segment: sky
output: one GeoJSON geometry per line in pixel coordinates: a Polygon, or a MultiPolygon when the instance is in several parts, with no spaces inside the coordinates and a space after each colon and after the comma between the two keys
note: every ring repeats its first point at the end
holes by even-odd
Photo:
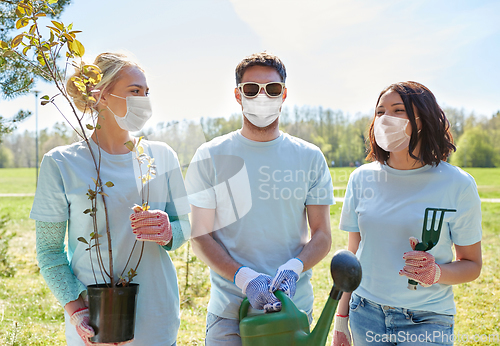
{"type": "MultiPolygon", "coordinates": [[[[145,70],[151,94],[153,116],[146,126],[154,126],[158,123],[205,117],[228,117],[234,113],[241,113],[241,108],[234,98],[234,68],[246,55],[265,50],[279,56],[286,66],[288,96],[284,106],[319,106],[342,111],[354,118],[359,114],[371,114],[380,91],[392,83],[408,80],[418,81],[429,88],[443,107],[455,107],[479,115],[490,116],[500,109],[500,1],[444,0],[439,1],[361,0],[251,0],[119,0],[74,0],[60,18],[64,24],[74,23],[74,29],[84,31],[76,36],[86,47],[86,61],[91,62],[96,55],[106,51],[131,53],[145,70]]],[[[0,98],[0,115],[10,117],[20,109],[35,111],[35,96],[30,95],[9,101],[0,98]]],[[[38,129],[49,128],[63,119],[52,106],[38,106],[38,129]]],[[[35,115],[18,125],[20,131],[35,129],[35,115]]],[[[42,94],[55,95],[55,89],[48,84],[38,83],[37,88],[42,94]]]]}

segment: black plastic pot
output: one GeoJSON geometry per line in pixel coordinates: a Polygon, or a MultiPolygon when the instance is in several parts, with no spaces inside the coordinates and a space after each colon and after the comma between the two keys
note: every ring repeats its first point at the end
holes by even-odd
{"type": "Polygon", "coordinates": [[[135,321],[135,315],[139,285],[137,284],[130,284],[126,287],[108,287],[102,284],[97,285],[90,285],[87,287],[89,303],[90,324],[96,333],[90,340],[97,343],[107,343],[122,342],[134,339],[135,321]]]}

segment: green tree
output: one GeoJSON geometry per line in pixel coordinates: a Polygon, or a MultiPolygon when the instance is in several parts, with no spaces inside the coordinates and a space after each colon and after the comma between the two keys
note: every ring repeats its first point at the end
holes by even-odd
{"type": "Polygon", "coordinates": [[[13,163],[13,156],[12,152],[7,146],[0,144],[0,168],[7,168],[12,167],[13,163]]]}
{"type": "MultiPolygon", "coordinates": [[[[37,79],[43,78],[42,74],[27,61],[18,56],[12,55],[7,58],[10,53],[5,53],[0,50],[0,99],[11,99],[29,93],[34,86],[37,79]]],[[[16,13],[19,3],[24,2],[23,0],[0,0],[0,41],[3,49],[5,45],[11,45],[13,39],[18,36],[16,32],[20,25],[19,18],[16,13]]],[[[25,111],[20,111],[17,115],[7,118],[0,116],[0,144],[4,135],[10,133],[15,129],[15,123],[23,120],[32,113],[25,111]]],[[[71,0],[59,0],[52,8],[49,12],[49,17],[54,18],[58,18],[66,6],[69,5],[71,0]]]]}
{"type": "Polygon", "coordinates": [[[495,151],[487,132],[481,126],[477,126],[470,129],[465,130],[463,134],[457,142],[457,151],[450,157],[450,163],[458,166],[467,167],[495,167],[495,164],[498,163],[499,157],[499,153],[495,151]]]}
{"type": "Polygon", "coordinates": [[[0,114],[0,143],[2,143],[4,135],[8,134],[15,130],[16,128],[16,124],[25,119],[31,115],[31,111],[25,111],[21,110],[13,117],[8,119],[3,117],[0,114]]]}
{"type": "MultiPolygon", "coordinates": [[[[0,95],[4,98],[13,98],[28,93],[33,87],[36,80],[42,77],[38,70],[24,60],[19,57],[11,56],[8,60],[0,54],[0,95]]],[[[17,37],[17,31],[20,27],[19,17],[16,13],[19,4],[24,2],[24,0],[0,0],[0,39],[10,45],[14,37],[17,37]]],[[[51,6],[51,11],[46,9],[49,17],[54,19],[59,17],[66,6],[70,4],[71,0],[59,0],[51,6]]]]}
{"type": "Polygon", "coordinates": [[[458,109],[450,107],[447,107],[443,109],[450,124],[450,129],[456,142],[459,137],[463,134],[467,117],[463,109],[458,109]]]}

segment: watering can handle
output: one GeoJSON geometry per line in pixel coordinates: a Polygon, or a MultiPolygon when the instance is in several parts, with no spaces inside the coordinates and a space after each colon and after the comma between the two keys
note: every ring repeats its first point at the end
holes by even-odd
{"type": "Polygon", "coordinates": [[[247,316],[248,310],[250,306],[250,302],[249,302],[248,298],[244,298],[244,299],[241,304],[239,311],[239,319],[240,321],[247,316]]]}
{"type": "MultiPolygon", "coordinates": [[[[274,292],[274,293],[278,300],[282,303],[280,312],[281,311],[286,312],[291,307],[289,306],[294,306],[294,304],[292,300],[283,292],[279,290],[278,290],[274,292]]],[[[247,316],[249,307],[250,307],[250,303],[246,297],[242,302],[240,307],[239,314],[239,319],[240,321],[247,316]]]]}

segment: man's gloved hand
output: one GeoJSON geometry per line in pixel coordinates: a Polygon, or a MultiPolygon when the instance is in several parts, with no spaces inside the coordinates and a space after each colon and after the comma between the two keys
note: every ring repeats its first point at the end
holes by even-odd
{"type": "Polygon", "coordinates": [[[352,343],[351,336],[348,326],[349,317],[337,314],[335,315],[334,324],[332,346],[351,346],[352,343]]]}
{"type": "Polygon", "coordinates": [[[134,340],[130,340],[125,342],[115,343],[95,343],[90,341],[89,338],[94,337],[95,333],[93,329],[89,324],[89,312],[88,308],[83,308],[76,311],[71,315],[70,320],[71,324],[75,326],[78,334],[82,339],[86,346],[106,346],[113,345],[118,346],[128,344],[134,340]]]}
{"type": "Polygon", "coordinates": [[[163,246],[168,244],[172,238],[172,231],[168,216],[164,211],[158,210],[147,210],[145,211],[139,211],[130,215],[131,225],[132,228],[137,240],[144,241],[151,241],[163,246]]]}
{"type": "MultiPolygon", "coordinates": [[[[404,269],[400,270],[399,275],[408,277],[408,278],[418,282],[424,287],[429,287],[437,282],[441,275],[441,269],[435,262],[435,257],[427,252],[414,250],[404,254],[403,258],[405,261],[404,269]]],[[[415,249],[416,244],[418,244],[418,240],[411,236],[410,241],[412,249],[415,249]]]]}
{"type": "Polygon", "coordinates": [[[270,288],[270,292],[274,292],[279,289],[283,291],[286,294],[292,299],[294,297],[296,289],[296,283],[303,269],[303,265],[302,261],[297,258],[293,258],[278,268],[276,274],[271,283],[270,288]]]}
{"type": "Polygon", "coordinates": [[[234,282],[242,291],[247,297],[252,307],[256,309],[263,310],[266,312],[281,311],[281,303],[274,294],[269,291],[269,285],[271,281],[271,277],[268,275],[259,273],[245,266],[239,268],[235,275],[234,282]]]}

